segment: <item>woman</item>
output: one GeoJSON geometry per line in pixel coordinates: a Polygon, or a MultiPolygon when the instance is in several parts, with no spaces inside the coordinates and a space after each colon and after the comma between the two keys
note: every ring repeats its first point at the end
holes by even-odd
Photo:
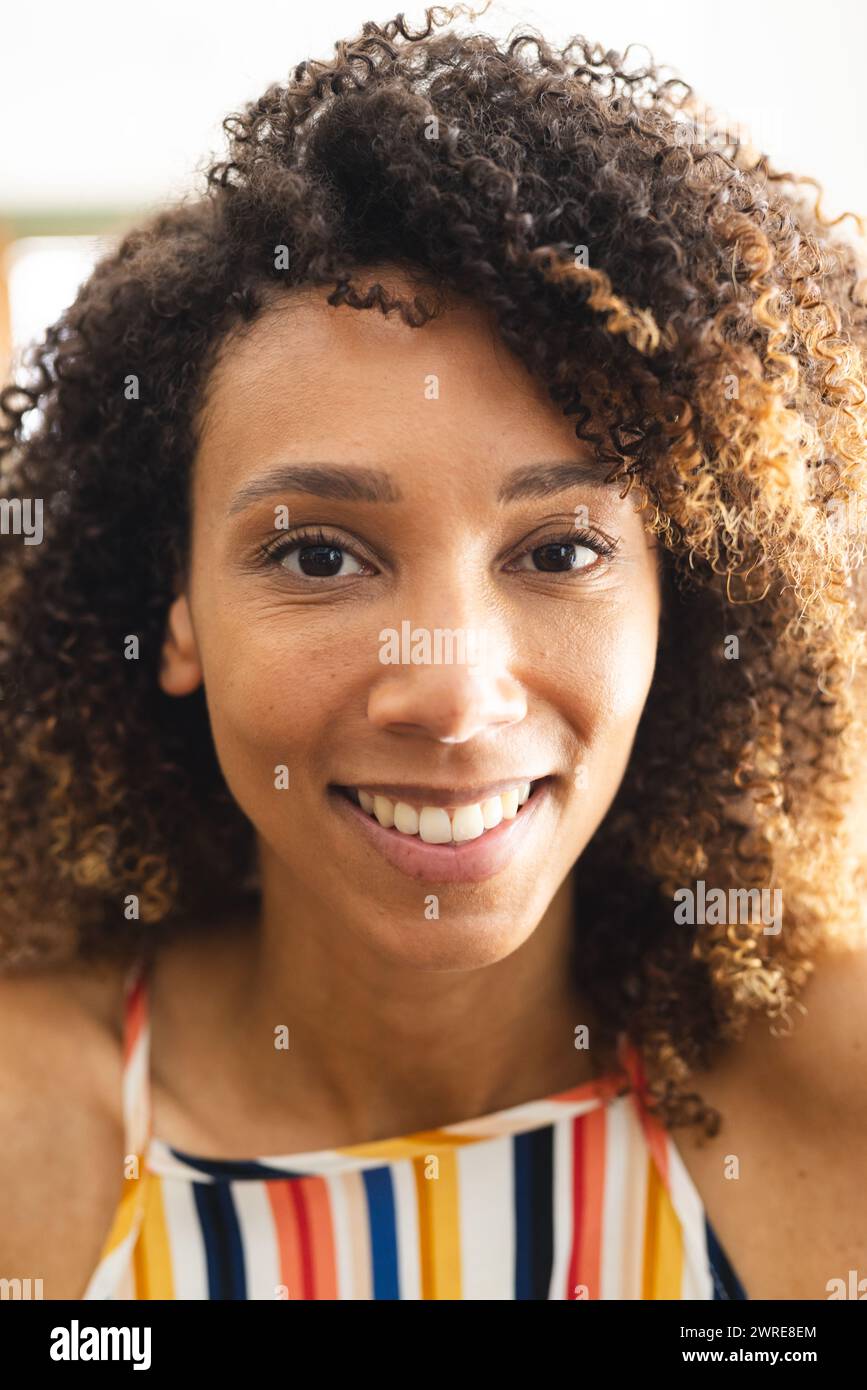
{"type": "Polygon", "coordinates": [[[46,1298],[827,1298],[865,1262],[864,1100],[851,1085],[867,971],[856,859],[845,816],[859,747],[863,640],[856,588],[864,497],[864,313],[853,252],[766,162],[687,121],[683,91],[588,45],[437,33],[430,10],[424,32],[374,25],[226,121],[230,157],[210,168],[203,196],[157,214],[105,257],[42,344],[27,386],[6,389],[5,498],[45,500],[43,544],[3,536],[2,700],[3,1148],[0,1275],[40,1274],[46,1298]],[[44,1219],[64,1192],[64,1240],[44,1219]]]}

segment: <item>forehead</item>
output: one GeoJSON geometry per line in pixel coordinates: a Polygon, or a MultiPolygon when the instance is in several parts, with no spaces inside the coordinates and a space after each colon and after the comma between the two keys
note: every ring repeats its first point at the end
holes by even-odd
{"type": "MultiPolygon", "coordinates": [[[[499,338],[492,316],[478,303],[452,297],[440,315],[417,329],[406,325],[396,311],[384,316],[377,307],[361,310],[326,303],[331,287],[307,287],[278,298],[249,328],[227,340],[209,380],[200,419],[199,441],[204,447],[212,434],[240,443],[256,436],[327,430],[329,440],[344,432],[353,435],[353,421],[365,420],[386,433],[400,430],[408,415],[419,423],[427,417],[431,431],[460,417],[463,428],[484,435],[491,429],[538,432],[547,428],[562,437],[564,423],[542,383],[530,373],[499,338]]],[[[405,281],[393,286],[407,293],[405,281]]],[[[565,436],[575,438],[566,421],[565,436]]]]}
{"type": "Polygon", "coordinates": [[[575,437],[575,424],[550,398],[547,388],[501,340],[493,315],[482,303],[377,271],[355,276],[357,286],[378,283],[411,299],[421,291],[426,303],[440,303],[440,314],[417,329],[405,324],[399,314],[327,303],[332,284],[278,293],[254,322],[228,337],[211,376],[201,414],[192,488],[196,529],[231,526],[252,500],[284,491],[321,492],[321,484],[299,486],[298,467],[337,466],[346,470],[375,470],[381,477],[379,497],[410,505],[418,517],[470,515],[515,498],[561,497],[559,511],[586,502],[598,513],[642,530],[631,504],[619,496],[621,484],[603,484],[611,466],[597,459],[591,445],[575,437]],[[529,484],[515,494],[517,471],[537,472],[546,467],[554,471],[553,485],[529,484]]]}

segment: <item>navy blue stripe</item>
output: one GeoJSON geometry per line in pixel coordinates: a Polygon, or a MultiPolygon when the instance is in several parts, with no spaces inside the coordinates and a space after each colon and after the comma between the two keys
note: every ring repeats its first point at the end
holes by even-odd
{"type": "Polygon", "coordinates": [[[705,1226],[710,1268],[713,1280],[715,1300],[749,1300],[745,1289],[735,1272],[709,1220],[705,1216],[705,1226]]]}
{"type": "Polygon", "coordinates": [[[391,1171],[387,1166],[361,1171],[366,1191],[370,1234],[373,1281],[373,1299],[378,1300],[400,1300],[397,1233],[394,1191],[391,1171]]]}
{"type": "Polygon", "coordinates": [[[303,1170],[279,1169],[263,1163],[252,1160],[218,1160],[202,1158],[170,1147],[171,1154],[186,1165],[218,1181],[231,1181],[251,1179],[286,1179],[310,1176],[303,1170]]]}
{"type": "Polygon", "coordinates": [[[247,1294],[242,1244],[239,1225],[230,1186],[226,1184],[194,1182],[193,1187],[195,1200],[205,1246],[208,1282],[209,1300],[246,1300],[247,1294]]]}
{"type": "Polygon", "coordinates": [[[513,1137],[513,1155],[515,1230],[515,1299],[544,1300],[549,1298],[554,1246],[553,1213],[553,1126],[549,1125],[513,1137]]]}

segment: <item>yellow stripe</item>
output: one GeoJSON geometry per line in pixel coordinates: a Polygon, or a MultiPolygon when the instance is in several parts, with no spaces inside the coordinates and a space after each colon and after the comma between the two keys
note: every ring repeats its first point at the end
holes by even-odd
{"type": "Polygon", "coordinates": [[[644,1248],[643,1298],[653,1300],[680,1300],[682,1293],[683,1261],[683,1243],[680,1223],[655,1163],[649,1158],[644,1248]]]}
{"type": "Polygon", "coordinates": [[[414,1134],[393,1139],[372,1142],[349,1146],[341,1146],[339,1153],[343,1156],[389,1160],[417,1159],[432,1153],[440,1152],[446,1148],[455,1148],[476,1142],[476,1136],[449,1134],[439,1129],[427,1132],[422,1131],[414,1134]]]}
{"type": "Polygon", "coordinates": [[[126,1239],[132,1227],[141,1194],[140,1184],[143,1178],[129,1178],[124,1180],[122,1194],[116,1206],[112,1226],[104,1244],[100,1257],[100,1262],[126,1239]]]}
{"type": "Polygon", "coordinates": [[[171,1256],[162,1193],[162,1183],[156,1175],[147,1174],[145,1180],[149,1184],[145,1196],[145,1208],[141,1227],[134,1254],[134,1265],[138,1299],[175,1299],[175,1294],[171,1263],[171,1256]]]}
{"type": "Polygon", "coordinates": [[[457,1300],[462,1299],[457,1158],[452,1151],[435,1153],[428,1149],[428,1161],[419,1157],[414,1160],[418,1205],[421,1288],[422,1299],[457,1300]],[[435,1167],[429,1160],[433,1158],[438,1161],[435,1167]]]}

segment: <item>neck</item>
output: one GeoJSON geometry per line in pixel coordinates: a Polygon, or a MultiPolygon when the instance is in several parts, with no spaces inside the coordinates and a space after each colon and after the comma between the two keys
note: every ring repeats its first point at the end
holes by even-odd
{"type": "Polygon", "coordinates": [[[232,960],[224,1017],[234,1020],[232,1049],[245,1081],[265,1109],[290,1102],[352,1136],[345,1143],[398,1134],[485,1114],[581,1084],[592,1076],[588,1053],[575,1048],[575,1027],[591,1020],[575,995],[571,963],[573,906],[571,875],[566,878],[531,936],[505,959],[470,971],[420,970],[397,965],[366,946],[348,924],[336,923],[319,901],[275,891],[264,872],[262,914],[258,929],[241,937],[243,957],[232,960]],[[262,1067],[260,1045],[282,1024],[288,1031],[291,1067],[262,1067]]]}

